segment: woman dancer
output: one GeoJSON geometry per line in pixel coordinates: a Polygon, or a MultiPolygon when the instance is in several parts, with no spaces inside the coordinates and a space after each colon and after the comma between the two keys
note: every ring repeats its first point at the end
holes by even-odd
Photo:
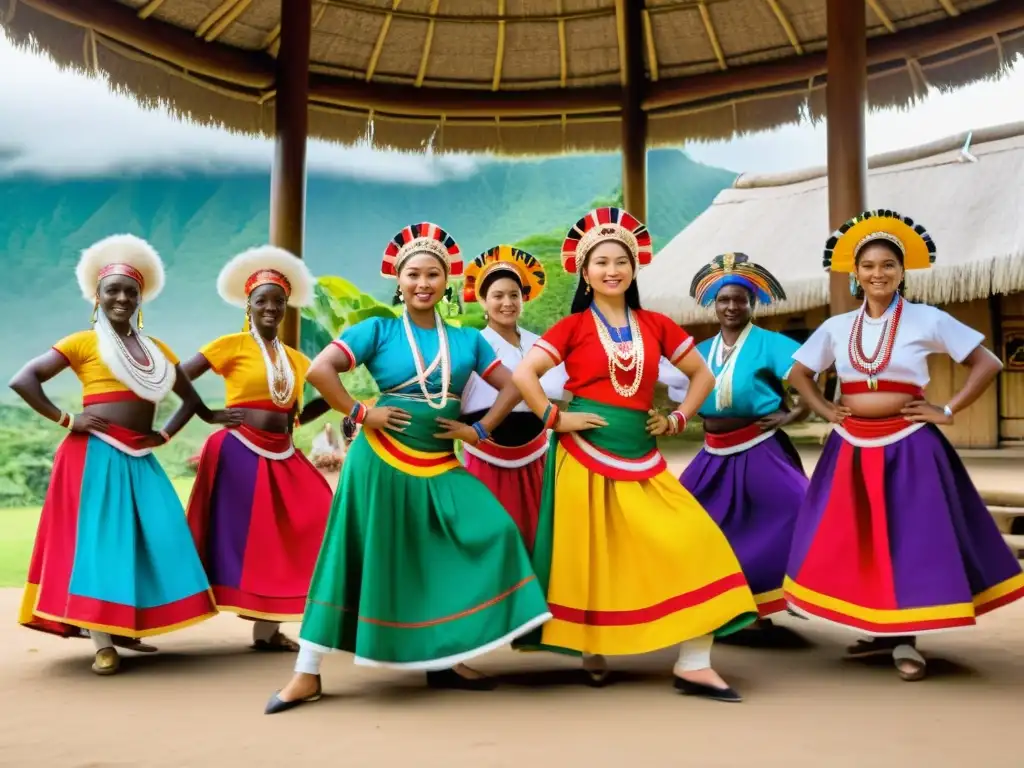
{"type": "Polygon", "coordinates": [[[177,367],[178,358],[163,342],[142,334],[142,302],[156,298],[164,284],[163,262],[147,242],[130,235],[115,235],[84,250],[75,272],[84,297],[93,305],[93,329],[72,334],[22,368],[9,384],[36,412],[70,430],[56,452],[51,479],[39,524],[18,622],[26,626],[66,637],[80,636],[88,629],[96,649],[92,670],[101,676],[117,673],[120,663],[112,635],[143,637],[167,632],[207,619],[216,613],[205,574],[190,537],[180,502],[168,478],[150,451],[168,441],[197,412],[214,423],[231,423],[234,415],[226,411],[211,412],[202,404],[185,375],[177,367]],[[83,412],[73,415],[60,410],[45,394],[42,384],[70,366],[83,386],[83,412]],[[184,404],[161,429],[152,430],[156,405],[174,390],[184,404]]]}
{"type": "MultiPolygon", "coordinates": [[[[520,402],[486,441],[464,446],[466,470],[488,487],[515,521],[528,550],[532,550],[543,481],[544,467],[548,447],[547,432],[542,421],[520,402]]],[[[483,305],[488,324],[481,334],[507,369],[513,370],[539,337],[517,325],[524,303],[538,298],[543,291],[546,279],[544,267],[535,257],[519,249],[501,244],[480,255],[466,267],[463,298],[466,303],[478,301],[483,305]]],[[[474,373],[462,394],[462,420],[473,423],[482,419],[498,398],[499,392],[474,373]]],[[[550,400],[562,400],[565,380],[564,367],[547,371],[541,382],[550,400]]]]}
{"type": "Polygon", "coordinates": [[[982,346],[983,335],[934,307],[904,300],[904,270],[929,268],[935,257],[935,245],[922,226],[890,210],[867,211],[840,228],[826,244],[824,267],[851,274],[851,290],[864,301],[861,309],[827,319],[797,352],[790,380],[810,408],[835,425],[826,443],[798,517],[787,573],[784,596],[797,611],[874,636],[850,649],[851,655],[890,654],[902,679],[919,680],[926,674],[925,660],[915,649],[915,635],[975,624],[976,617],[1024,596],[1024,573],[1005,543],[957,454],[935,425],[953,423],[954,415],[974,403],[1002,368],[999,360],[982,346]],[[945,406],[928,403],[923,391],[929,380],[927,356],[944,353],[970,370],[963,388],[945,406]],[[825,401],[812,378],[835,363],[843,397],[837,406],[825,401]]]}
{"type": "MultiPolygon", "coordinates": [[[[217,432],[205,442],[188,508],[188,523],[209,578],[218,608],[253,621],[253,649],[261,651],[297,651],[299,647],[279,630],[281,621],[301,621],[308,590],[330,508],[331,490],[323,476],[292,443],[291,430],[300,406],[309,360],[302,353],[281,343],[277,335],[287,307],[302,307],[313,299],[313,279],[303,262],[285,250],[266,245],[239,254],[225,265],[218,279],[218,292],[225,301],[246,310],[245,331],[214,339],[182,367],[191,380],[211,370],[225,380],[227,406],[244,414],[241,425],[217,432]]],[[[313,419],[328,409],[320,399],[306,408],[298,418],[300,424],[313,419]]]]}
{"type": "Polygon", "coordinates": [[[786,336],[753,326],[752,317],[756,302],[766,305],[786,298],[783,288],[770,273],[741,254],[731,253],[717,257],[695,274],[689,294],[702,306],[714,305],[721,332],[697,346],[716,378],[716,386],[699,411],[705,432],[705,445],[679,478],[720,527],[736,553],[758,605],[762,630],[772,626],[768,616],[787,610],[782,588],[796,516],[807,490],[807,481],[796,449],[781,428],[807,417],[807,408],[787,410],[784,383],[793,364],[792,356],[800,345],[786,336]]]}
{"type": "Polygon", "coordinates": [[[674,686],[683,693],[727,701],[741,700],[710,666],[713,635],[734,631],[756,619],[756,606],[739,565],[723,534],[688,492],[668,473],[655,436],[680,431],[714,386],[714,378],[699,355],[691,355],[693,340],[666,316],[640,309],[635,272],[652,259],[650,236],[645,227],[626,211],[601,207],[578,221],[563,245],[563,267],[581,276],[570,315],[544,334],[517,369],[513,378],[533,411],[560,434],[548,462],[533,562],[555,618],[539,632],[541,646],[584,653],[584,666],[596,685],[607,679],[603,655],[640,654],[681,643],[674,686]],[[666,418],[652,410],[658,360],[663,354],[689,378],[689,391],[679,410],[666,418]],[[538,378],[563,361],[569,378],[566,389],[575,395],[565,414],[548,401],[538,378]]]}
{"type": "Polygon", "coordinates": [[[357,665],[424,670],[431,687],[482,690],[494,685],[463,663],[496,648],[551,618],[516,526],[487,488],[460,466],[452,451],[455,438],[471,446],[484,439],[520,399],[509,374],[476,329],[447,327],[436,310],[450,276],[463,273],[458,246],[446,232],[432,223],[407,226],[387,245],[381,274],[396,278],[405,308],[402,318],[372,318],[350,328],[314,360],[307,377],[334,409],[349,413],[363,427],[348,452],[312,583],[300,635],[300,650],[294,678],[266,705],[268,715],[320,698],[320,663],[323,652],[341,650],[354,653],[357,665]],[[502,393],[490,411],[471,427],[458,422],[459,396],[473,371],[502,393]],[[347,394],[337,374],[365,363],[383,394],[370,410],[347,394]]]}

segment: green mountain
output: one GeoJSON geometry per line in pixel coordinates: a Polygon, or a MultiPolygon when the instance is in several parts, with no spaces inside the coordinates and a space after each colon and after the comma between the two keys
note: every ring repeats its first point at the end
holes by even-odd
{"type": "MultiPolygon", "coordinates": [[[[86,326],[91,310],[79,293],[72,274],[80,250],[106,235],[128,231],[148,239],[164,257],[169,278],[165,291],[145,312],[146,329],[169,343],[184,357],[210,339],[241,328],[242,314],[217,298],[215,276],[226,259],[243,249],[266,242],[268,229],[269,176],[263,172],[168,173],[81,179],[20,176],[0,179],[0,258],[6,278],[0,286],[0,298],[9,311],[0,375],[5,380],[24,362],[66,334],[86,326]]],[[[416,221],[431,220],[450,230],[468,258],[499,242],[519,242],[540,234],[553,243],[596,199],[611,197],[620,184],[621,159],[613,155],[585,155],[530,161],[484,163],[474,175],[429,186],[366,181],[311,174],[307,192],[306,257],[315,274],[339,274],[379,298],[389,298],[394,286],[379,276],[380,257],[387,240],[404,225],[416,221]]],[[[664,244],[708,206],[717,193],[734,181],[734,173],[696,163],[679,150],[659,150],[649,153],[649,224],[657,245],[664,244]]],[[[75,381],[67,373],[54,382],[59,391],[75,387],[75,381]]]]}

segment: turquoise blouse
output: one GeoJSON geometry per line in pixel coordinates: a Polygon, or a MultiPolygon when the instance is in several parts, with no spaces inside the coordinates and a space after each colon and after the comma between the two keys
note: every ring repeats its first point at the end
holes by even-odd
{"type": "MultiPolygon", "coordinates": [[[[402,318],[384,318],[374,317],[345,329],[339,338],[340,346],[351,354],[356,365],[365,364],[383,394],[416,376],[414,358],[407,339],[402,318]]],[[[452,368],[449,392],[460,396],[473,372],[484,377],[496,362],[497,358],[492,348],[476,329],[446,325],[452,368]]],[[[423,357],[424,367],[428,367],[438,353],[439,337],[436,329],[424,329],[412,324],[413,335],[423,357]]],[[[441,392],[441,371],[438,365],[427,379],[427,387],[432,395],[441,392]]],[[[402,394],[422,395],[418,384],[413,380],[410,384],[396,391],[402,394]]]]}
{"type": "MultiPolygon", "coordinates": [[[[716,407],[717,387],[711,394],[700,410],[698,415],[705,417],[759,418],[779,410],[784,396],[783,384],[793,364],[793,354],[800,348],[800,344],[780,333],[764,330],[754,325],[738,354],[732,378],[732,405],[720,412],[716,407]]],[[[715,336],[700,343],[697,348],[717,378],[724,366],[717,365],[710,355],[715,336]]]]}

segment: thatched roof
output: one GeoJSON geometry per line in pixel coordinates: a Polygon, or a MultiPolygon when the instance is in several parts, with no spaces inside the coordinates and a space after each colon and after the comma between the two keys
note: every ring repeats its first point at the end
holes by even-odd
{"type": "MultiPolygon", "coordinates": [[[[378,146],[408,149],[491,151],[516,154],[618,148],[626,68],[624,18],[640,3],[644,65],[643,106],[650,116],[649,137],[651,145],[676,144],[686,139],[717,139],[797,121],[803,108],[818,116],[824,111],[826,25],[824,0],[314,0],[310,131],[317,137],[349,143],[368,137],[378,146]]],[[[273,134],[276,65],[282,0],[1,0],[0,23],[18,44],[36,42],[61,65],[107,73],[113,86],[150,105],[163,101],[188,119],[251,133],[273,134]]],[[[871,105],[878,107],[909,104],[930,85],[946,89],[999,73],[1024,46],[1024,4],[1019,0],[867,0],[871,105]]]]}
{"type": "MultiPolygon", "coordinates": [[[[873,157],[868,164],[868,207],[895,209],[927,227],[937,245],[937,259],[933,269],[908,272],[908,295],[934,304],[958,302],[1024,290],[1024,122],[954,136],[915,148],[873,157]],[[970,135],[968,152],[962,151],[970,135]]],[[[784,286],[789,300],[771,307],[764,314],[787,314],[828,304],[828,277],[820,265],[825,242],[828,237],[828,180],[824,167],[787,175],[740,176],[732,188],[722,191],[707,210],[663,248],[639,279],[644,306],[666,313],[681,323],[705,322],[714,316],[687,297],[689,285],[699,266],[722,252],[741,252],[771,271],[784,286]]]]}

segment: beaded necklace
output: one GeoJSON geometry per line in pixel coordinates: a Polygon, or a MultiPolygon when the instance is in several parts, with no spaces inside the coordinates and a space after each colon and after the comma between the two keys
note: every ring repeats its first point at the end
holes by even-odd
{"type": "Polygon", "coordinates": [[[863,328],[867,307],[866,301],[855,319],[850,335],[848,352],[852,367],[868,377],[867,382],[869,390],[877,390],[877,378],[880,373],[884,372],[890,363],[901,319],[904,303],[903,298],[897,294],[894,299],[895,307],[885,321],[874,351],[869,357],[863,350],[863,328]]]}
{"type": "Polygon", "coordinates": [[[451,380],[451,363],[448,339],[445,324],[435,308],[435,326],[438,336],[438,354],[441,372],[441,390],[439,399],[429,393],[427,385],[429,374],[426,370],[425,362],[420,349],[416,341],[410,320],[407,312],[403,313],[402,319],[407,341],[411,350],[416,371],[416,380],[428,406],[436,410],[443,410],[447,405],[451,380]]]}
{"type": "Polygon", "coordinates": [[[624,340],[617,330],[612,327],[595,305],[590,304],[600,342],[608,359],[609,378],[615,392],[625,398],[630,398],[638,392],[643,377],[644,361],[644,349],[642,335],[634,313],[626,310],[630,339],[624,340]],[[631,385],[623,386],[619,382],[616,374],[620,369],[624,374],[634,370],[634,377],[631,385]]]}
{"type": "Polygon", "coordinates": [[[146,360],[141,363],[134,358],[127,348],[120,334],[115,331],[105,313],[101,311],[98,315],[96,326],[98,349],[101,359],[117,380],[141,398],[150,402],[160,402],[171,390],[175,382],[175,370],[160,350],[149,338],[140,333],[135,334],[146,360]]]}
{"type": "Polygon", "coordinates": [[[275,337],[271,343],[275,351],[275,359],[271,360],[266,341],[250,322],[250,334],[260,349],[263,359],[267,376],[269,393],[272,401],[276,406],[283,408],[290,406],[295,387],[294,373],[288,360],[283,344],[275,337]]]}

